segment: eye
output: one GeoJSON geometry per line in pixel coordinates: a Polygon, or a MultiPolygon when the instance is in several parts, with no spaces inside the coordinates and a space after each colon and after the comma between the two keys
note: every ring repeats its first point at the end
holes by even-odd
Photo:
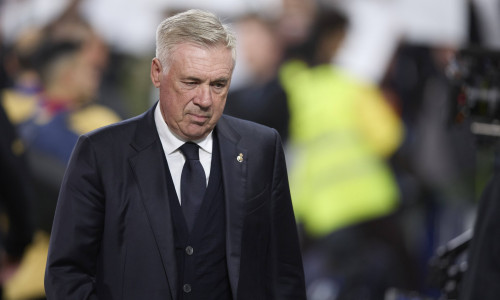
{"type": "Polygon", "coordinates": [[[213,85],[212,86],[216,88],[217,89],[222,89],[226,87],[227,83],[225,82],[215,82],[211,84],[213,85]]]}
{"type": "Polygon", "coordinates": [[[189,80],[181,82],[188,88],[193,88],[197,86],[198,82],[193,80],[189,80]]]}

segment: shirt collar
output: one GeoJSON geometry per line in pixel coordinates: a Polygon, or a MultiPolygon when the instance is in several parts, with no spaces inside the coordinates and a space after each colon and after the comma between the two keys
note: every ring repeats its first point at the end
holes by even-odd
{"type": "MultiPolygon", "coordinates": [[[[164,120],[160,108],[160,103],[159,101],[155,109],[154,116],[156,127],[163,147],[166,154],[170,154],[177,150],[181,146],[187,141],[180,138],[175,134],[171,131],[167,124],[164,120]]],[[[213,130],[205,138],[198,140],[191,141],[199,145],[198,146],[202,149],[207,152],[211,154],[212,153],[213,135],[212,137],[213,130]]]]}

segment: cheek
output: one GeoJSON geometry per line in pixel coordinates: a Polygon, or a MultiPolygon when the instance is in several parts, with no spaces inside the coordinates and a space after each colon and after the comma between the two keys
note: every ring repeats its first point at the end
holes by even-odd
{"type": "Polygon", "coordinates": [[[220,117],[222,114],[223,113],[226,101],[226,98],[224,97],[215,103],[214,104],[214,115],[218,117],[220,117]]]}
{"type": "Polygon", "coordinates": [[[172,90],[164,90],[160,89],[160,97],[162,105],[165,109],[165,113],[170,117],[174,117],[177,121],[183,114],[184,109],[186,105],[187,101],[185,101],[185,96],[180,95],[172,90]]]}

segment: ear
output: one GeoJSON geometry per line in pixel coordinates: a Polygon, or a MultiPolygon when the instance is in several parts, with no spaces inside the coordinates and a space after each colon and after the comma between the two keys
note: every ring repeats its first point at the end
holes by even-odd
{"type": "Polygon", "coordinates": [[[152,61],[151,68],[151,72],[150,74],[153,85],[157,88],[159,88],[161,84],[161,78],[163,74],[163,71],[161,63],[158,58],[154,58],[152,61]]]}

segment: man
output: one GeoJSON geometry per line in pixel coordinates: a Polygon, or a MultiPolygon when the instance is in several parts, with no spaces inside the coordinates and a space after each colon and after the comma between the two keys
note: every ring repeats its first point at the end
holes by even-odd
{"type": "Polygon", "coordinates": [[[160,100],[152,109],[137,117],[82,136],[75,147],[61,189],[52,231],[45,282],[48,299],[163,299],[305,299],[303,271],[284,158],[279,136],[276,131],[260,125],[222,115],[235,61],[235,42],[233,34],[212,14],[195,9],[165,19],[157,29],[157,52],[151,66],[151,79],[160,92],[160,100]],[[197,187],[194,180],[186,181],[185,175],[199,176],[199,168],[203,172],[202,187],[197,187]],[[199,159],[191,157],[184,163],[194,142],[199,159]],[[191,192],[199,193],[197,199],[191,192]]]}

